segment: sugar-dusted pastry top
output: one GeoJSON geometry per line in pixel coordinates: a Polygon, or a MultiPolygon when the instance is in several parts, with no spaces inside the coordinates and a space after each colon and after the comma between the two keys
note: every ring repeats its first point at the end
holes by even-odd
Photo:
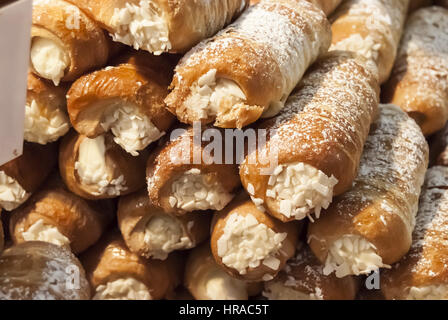
{"type": "MultiPolygon", "coordinates": [[[[381,105],[381,118],[372,125],[371,130],[366,142],[360,164],[358,175],[354,183],[354,189],[358,186],[362,189],[371,187],[390,192],[390,198],[395,199],[402,199],[395,204],[402,206],[402,210],[398,210],[411,233],[414,225],[414,218],[418,208],[418,199],[424,176],[420,173],[425,170],[428,159],[428,145],[415,121],[410,118],[395,105],[381,105]]],[[[349,192],[343,195],[349,198],[352,194],[358,201],[363,201],[367,203],[372,199],[363,198],[362,193],[349,192]]],[[[393,210],[384,202],[384,211],[393,210]]]]}
{"type": "Polygon", "coordinates": [[[208,123],[216,120],[215,125],[222,127],[242,127],[258,119],[262,114],[266,117],[276,115],[283,106],[286,99],[311,63],[328,49],[331,41],[331,35],[329,23],[321,10],[308,2],[287,0],[277,1],[264,0],[250,7],[233,23],[212,38],[204,40],[186,54],[177,66],[172,85],[173,90],[166,100],[168,107],[183,122],[201,121],[208,123]],[[236,101],[219,100],[213,108],[213,94],[205,103],[206,114],[198,113],[198,103],[192,103],[200,100],[197,95],[206,96],[206,91],[215,91],[221,79],[231,80],[238,90],[232,90],[236,101]],[[216,75],[216,87],[210,82],[207,87],[203,86],[205,81],[202,77],[211,71],[216,75]]]}
{"type": "Polygon", "coordinates": [[[360,0],[351,0],[344,3],[331,18],[333,22],[332,29],[333,31],[332,50],[345,50],[354,51],[375,62],[378,67],[380,82],[386,81],[392,68],[400,40],[406,16],[409,0],[398,0],[394,1],[386,0],[372,0],[368,1],[360,0]]]}
{"type": "Polygon", "coordinates": [[[420,199],[419,211],[416,220],[416,225],[413,235],[413,242],[410,250],[406,256],[389,270],[382,274],[382,291],[387,299],[448,299],[448,245],[447,241],[448,237],[448,167],[434,166],[427,171],[425,183],[420,199]]]}

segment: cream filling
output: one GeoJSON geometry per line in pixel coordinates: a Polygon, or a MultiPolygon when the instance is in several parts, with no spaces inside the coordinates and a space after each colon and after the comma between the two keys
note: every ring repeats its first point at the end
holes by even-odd
{"type": "Polygon", "coordinates": [[[270,177],[268,183],[268,187],[266,192],[266,196],[277,200],[279,212],[288,218],[292,217],[297,220],[303,219],[307,216],[313,221],[310,212],[314,211],[316,218],[319,218],[321,209],[327,209],[332,200],[334,187],[338,181],[334,176],[329,177],[319,170],[310,165],[299,162],[285,165],[279,165],[270,177]]]}
{"type": "Polygon", "coordinates": [[[245,282],[237,279],[233,278],[221,270],[212,273],[207,276],[208,277],[204,286],[207,297],[212,300],[245,300],[248,298],[246,284],[245,282]]]}
{"type": "Polygon", "coordinates": [[[96,195],[118,196],[127,189],[123,175],[122,175],[116,179],[112,179],[108,172],[105,155],[106,149],[104,136],[99,136],[93,139],[84,138],[79,146],[78,159],[75,163],[75,169],[80,179],[80,181],[83,185],[92,187],[98,189],[91,194],[96,195]]]}
{"type": "Polygon", "coordinates": [[[70,123],[67,114],[62,110],[58,108],[51,110],[44,108],[40,109],[35,100],[31,100],[31,104],[25,106],[25,112],[24,137],[26,141],[42,144],[46,144],[55,141],[59,138],[67,133],[70,127],[70,123]]]}
{"type": "Polygon", "coordinates": [[[448,300],[448,284],[442,284],[440,285],[433,285],[422,287],[411,287],[407,296],[407,300],[448,300]]]}
{"type": "Polygon", "coordinates": [[[354,275],[367,274],[382,267],[387,268],[391,266],[383,264],[382,259],[377,253],[375,246],[363,237],[356,235],[346,235],[335,241],[328,250],[328,253],[323,271],[324,275],[328,275],[335,271],[336,277],[341,278],[350,275],[354,275]]]}
{"type": "Polygon", "coordinates": [[[217,69],[211,69],[205,74],[201,76],[191,89],[191,94],[185,102],[186,105],[198,119],[206,119],[211,116],[216,116],[224,109],[231,109],[232,107],[242,103],[246,100],[246,96],[238,85],[234,81],[223,78],[216,78],[217,69]]]}
{"type": "Polygon", "coordinates": [[[45,222],[41,219],[37,221],[25,231],[22,234],[25,241],[42,241],[51,243],[60,246],[66,246],[70,245],[70,240],[62,234],[59,231],[56,227],[43,223],[45,222]]]}
{"type": "Polygon", "coordinates": [[[55,85],[59,85],[61,79],[64,77],[65,71],[70,66],[70,58],[62,47],[54,41],[46,38],[35,37],[32,42],[30,53],[31,62],[35,71],[42,77],[46,79],[52,80],[55,85]]]}
{"type": "Polygon", "coordinates": [[[150,300],[152,299],[149,291],[146,285],[140,281],[130,277],[128,278],[122,278],[112,281],[108,282],[104,285],[100,285],[96,288],[96,292],[92,300],[150,300]]]}
{"type": "Polygon", "coordinates": [[[270,282],[265,284],[265,291],[263,291],[263,296],[270,300],[323,300],[323,297],[321,289],[316,287],[314,292],[309,294],[296,290],[281,283],[277,281],[273,281],[275,282],[270,282]]]}
{"type": "Polygon", "coordinates": [[[130,106],[122,105],[121,107],[117,108],[112,112],[107,115],[101,125],[105,131],[111,130],[114,136],[114,141],[130,154],[137,157],[139,155],[138,151],[142,150],[165,134],[164,132],[160,132],[147,116],[136,112],[135,108],[130,106]]]}
{"type": "Polygon", "coordinates": [[[144,238],[145,243],[151,248],[151,257],[161,260],[165,260],[170,252],[176,250],[192,248],[194,244],[188,236],[184,236],[182,225],[177,219],[166,214],[158,215],[150,219],[146,225],[145,229],[144,238]]]}
{"type": "Polygon", "coordinates": [[[179,208],[187,211],[202,210],[221,210],[230,202],[233,197],[233,195],[225,191],[220,182],[216,181],[211,181],[209,176],[201,174],[199,169],[194,168],[187,171],[179,178],[172,183],[172,194],[169,198],[169,202],[172,208],[179,208]]]}
{"type": "Polygon", "coordinates": [[[111,34],[114,40],[134,47],[136,50],[143,49],[157,55],[170,50],[172,46],[169,40],[169,27],[168,22],[160,8],[152,1],[145,1],[141,0],[138,5],[127,2],[125,7],[121,9],[116,8],[111,19],[111,26],[115,29],[115,33],[111,34]]]}
{"type": "Polygon", "coordinates": [[[274,257],[281,248],[283,240],[287,237],[287,233],[277,233],[263,224],[258,222],[254,216],[250,214],[243,216],[233,212],[228,218],[221,237],[217,241],[218,256],[222,258],[222,263],[228,267],[236,270],[243,275],[247,273],[247,268],[255,268],[262,264],[273,270],[278,270],[280,266],[280,260],[274,257]]]}
{"type": "Polygon", "coordinates": [[[13,178],[8,176],[4,171],[0,171],[0,207],[1,207],[8,211],[14,210],[22,204],[29,198],[31,194],[27,192],[18,182],[18,181],[13,178]]]}

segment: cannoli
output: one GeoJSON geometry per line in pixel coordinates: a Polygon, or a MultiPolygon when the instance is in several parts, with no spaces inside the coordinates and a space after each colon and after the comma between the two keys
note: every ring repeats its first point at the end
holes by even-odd
{"type": "Polygon", "coordinates": [[[343,278],[338,278],[334,275],[324,275],[323,266],[307,246],[299,249],[295,257],[287,262],[285,266],[275,279],[264,283],[264,288],[263,295],[270,300],[354,300],[356,296],[358,288],[358,284],[356,278],[352,276],[348,276],[343,278]]]}
{"type": "Polygon", "coordinates": [[[423,132],[427,136],[443,128],[448,118],[448,32],[448,9],[434,6],[418,10],[409,17],[405,27],[404,33],[390,80],[384,85],[383,100],[398,105],[412,117],[420,126],[423,132]]]}
{"type": "Polygon", "coordinates": [[[329,50],[345,50],[357,52],[368,59],[372,59],[378,67],[379,79],[380,83],[384,82],[388,79],[394,63],[398,47],[407,15],[409,0],[348,0],[342,5],[331,18],[332,22],[332,46],[329,50]]]}
{"type": "Polygon", "coordinates": [[[381,289],[386,299],[448,300],[448,246],[447,242],[448,236],[448,167],[435,166],[429,169],[426,175],[426,179],[420,199],[419,210],[416,220],[416,225],[413,236],[411,249],[404,258],[390,269],[381,273],[381,289]]]}
{"type": "Polygon", "coordinates": [[[170,57],[155,57],[147,53],[127,53],[118,59],[118,64],[86,75],[77,80],[71,87],[67,96],[67,107],[72,125],[77,132],[90,138],[95,138],[109,130],[114,136],[114,141],[129,153],[135,156],[152,142],[157,140],[164,135],[174,121],[174,117],[166,110],[164,99],[168,93],[168,87],[174,65],[170,57]]]}
{"type": "Polygon", "coordinates": [[[221,268],[215,261],[210,250],[209,243],[205,243],[191,251],[188,257],[185,269],[184,284],[196,300],[247,300],[250,296],[254,296],[260,293],[263,285],[258,282],[248,282],[232,277],[221,268]]]}
{"type": "Polygon", "coordinates": [[[290,258],[294,255],[298,239],[298,235],[301,225],[295,222],[283,223],[260,210],[245,194],[241,194],[214,217],[211,233],[211,249],[216,262],[235,278],[253,281],[267,281],[273,279],[290,258]]]}
{"type": "Polygon", "coordinates": [[[0,300],[88,300],[90,297],[90,287],[85,275],[85,271],[76,257],[71,253],[69,249],[46,242],[36,241],[25,242],[6,249],[0,257],[0,300]]]}
{"type": "Polygon", "coordinates": [[[62,136],[66,134],[70,128],[70,122],[67,114],[66,105],[66,93],[68,88],[64,86],[56,87],[51,83],[38,77],[32,73],[28,73],[27,94],[25,110],[24,139],[29,142],[33,142],[41,144],[45,144],[56,141],[62,136]]]}
{"type": "Polygon", "coordinates": [[[49,144],[44,146],[36,144],[25,142],[23,148],[23,154],[17,158],[1,166],[0,167],[0,207],[8,211],[14,210],[26,201],[30,196],[45,180],[55,165],[57,156],[57,146],[53,144],[49,144]]]}
{"type": "Polygon", "coordinates": [[[272,215],[282,221],[300,220],[314,213],[319,219],[321,209],[329,206],[334,195],[339,195],[350,188],[356,175],[364,143],[367,137],[370,125],[377,111],[379,87],[374,70],[368,60],[352,52],[332,51],[316,63],[310,70],[287,101],[285,109],[276,117],[260,124],[258,128],[273,132],[266,144],[248,154],[240,167],[240,176],[244,187],[258,206],[262,206],[272,215]]]}
{"type": "Polygon", "coordinates": [[[86,270],[87,276],[93,291],[93,299],[100,300],[155,300],[164,298],[167,294],[171,292],[180,284],[183,270],[181,256],[172,253],[165,261],[155,260],[147,260],[131,252],[126,246],[118,231],[113,231],[102,239],[95,246],[91,248],[82,255],[81,260],[86,270]]]}
{"type": "Polygon", "coordinates": [[[114,206],[109,200],[93,201],[85,200],[67,190],[67,189],[58,176],[52,176],[41,191],[37,192],[31,197],[27,203],[12,212],[9,224],[10,232],[12,239],[16,244],[28,241],[44,241],[63,246],[68,246],[76,254],[81,252],[97,242],[103,232],[114,217],[114,206]]]}
{"type": "Polygon", "coordinates": [[[262,0],[261,2],[248,8],[235,22],[212,38],[202,42],[188,52],[176,67],[176,72],[171,85],[172,91],[165,100],[170,111],[177,116],[180,121],[191,124],[196,121],[204,123],[212,123],[216,126],[226,128],[240,128],[254,122],[261,117],[270,117],[278,113],[283,107],[286,99],[311,63],[328,50],[331,40],[330,25],[323,12],[313,5],[305,1],[287,0],[262,0]]]}
{"type": "Polygon", "coordinates": [[[324,273],[327,275],[335,271],[337,278],[352,274],[365,274],[382,267],[387,268],[403,257],[410,248],[413,228],[418,207],[418,200],[428,162],[428,145],[417,124],[395,105],[381,105],[379,118],[374,122],[361,159],[359,172],[354,182],[353,188],[335,199],[329,208],[323,212],[319,220],[308,226],[308,239],[311,249],[320,261],[325,264],[324,273]]]}
{"type": "Polygon", "coordinates": [[[43,78],[52,80],[56,86],[62,81],[73,81],[86,72],[94,68],[99,67],[105,64],[109,56],[110,41],[102,29],[79,8],[63,0],[33,0],[33,11],[31,36],[30,65],[33,72],[43,78]]]}
{"type": "Polygon", "coordinates": [[[179,215],[198,210],[221,210],[230,202],[234,195],[235,190],[241,186],[236,161],[231,160],[231,164],[225,164],[224,153],[221,158],[216,158],[207,152],[208,143],[204,142],[202,132],[190,127],[186,129],[182,128],[177,129],[173,132],[171,141],[166,140],[150,156],[147,163],[147,180],[149,197],[152,204],[161,208],[166,212],[179,215]]]}
{"type": "Polygon", "coordinates": [[[114,40],[138,49],[142,49],[158,55],[163,52],[184,53],[200,41],[211,36],[220,30],[243,11],[249,3],[249,0],[200,0],[196,1],[174,0],[152,0],[148,1],[140,0],[132,0],[128,1],[120,0],[93,1],[89,0],[68,0],[84,10],[104,28],[110,33],[114,40]]]}
{"type": "Polygon", "coordinates": [[[91,139],[71,131],[61,141],[59,157],[59,165],[61,176],[70,191],[84,198],[94,200],[101,199],[112,198],[131,193],[142,188],[145,184],[145,162],[147,158],[147,152],[141,152],[140,156],[134,157],[127,153],[114,142],[112,136],[108,134],[101,135],[91,139]]]}
{"type": "Polygon", "coordinates": [[[170,252],[177,250],[190,249],[206,239],[209,235],[211,216],[207,214],[189,213],[182,216],[177,216],[163,212],[160,208],[155,207],[150,204],[147,192],[144,188],[143,190],[120,198],[117,215],[119,228],[128,247],[131,251],[146,258],[151,258],[165,260],[170,252]]]}

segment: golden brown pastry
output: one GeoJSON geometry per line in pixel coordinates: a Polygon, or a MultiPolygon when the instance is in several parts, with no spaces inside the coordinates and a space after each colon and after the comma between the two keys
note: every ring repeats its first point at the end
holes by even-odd
{"type": "Polygon", "coordinates": [[[103,1],[79,0],[68,0],[84,10],[104,28],[109,31],[114,40],[138,49],[142,49],[158,55],[164,52],[183,53],[203,39],[211,36],[221,29],[244,10],[249,3],[249,0],[153,0],[146,1],[142,0],[107,0],[103,1]]]}
{"type": "Polygon", "coordinates": [[[196,300],[246,300],[251,296],[255,296],[261,292],[262,283],[252,282],[248,282],[232,277],[221,268],[215,261],[211,252],[209,243],[205,243],[191,251],[188,257],[185,270],[184,283],[185,286],[196,300]]]}
{"type": "Polygon", "coordinates": [[[258,281],[267,281],[273,279],[290,258],[294,255],[298,239],[298,235],[301,225],[295,222],[283,223],[273,218],[255,205],[248,196],[242,193],[214,217],[211,233],[211,249],[216,262],[232,276],[243,280],[258,281]]]}
{"type": "Polygon", "coordinates": [[[72,125],[77,132],[90,138],[95,138],[109,130],[114,136],[114,141],[129,153],[135,156],[142,150],[165,134],[175,119],[166,109],[164,100],[168,93],[168,86],[171,80],[174,66],[176,59],[171,57],[156,57],[144,52],[127,52],[115,61],[116,66],[110,66],[86,75],[78,79],[71,87],[67,96],[67,107],[72,125]]]}
{"type": "Polygon", "coordinates": [[[108,225],[113,219],[115,213],[113,204],[109,200],[91,201],[86,200],[68,191],[59,176],[52,176],[40,191],[36,192],[25,204],[12,212],[9,224],[10,232],[12,239],[16,244],[28,241],[43,241],[63,246],[68,246],[76,254],[82,252],[95,243],[96,243],[108,225]]]}
{"type": "Polygon", "coordinates": [[[0,207],[8,211],[14,210],[27,200],[34,191],[42,184],[56,164],[57,152],[57,147],[55,144],[41,145],[25,142],[23,148],[23,154],[17,158],[5,164],[0,166],[0,207]]]}
{"type": "Polygon", "coordinates": [[[344,1],[340,0],[305,0],[312,3],[322,9],[327,16],[331,16],[329,15],[333,13],[333,11],[344,1]]]}
{"type": "Polygon", "coordinates": [[[71,253],[69,249],[46,242],[34,241],[23,243],[7,248],[0,257],[0,300],[88,300],[90,297],[90,288],[83,268],[76,257],[71,253]]]}
{"type": "Polygon", "coordinates": [[[165,261],[155,260],[147,260],[131,252],[126,246],[118,231],[112,231],[93,247],[86,252],[81,258],[93,291],[93,299],[102,300],[151,300],[161,299],[171,292],[180,284],[183,270],[183,263],[181,257],[175,253],[170,255],[165,261]]]}
{"type": "Polygon", "coordinates": [[[145,184],[145,162],[147,158],[147,151],[142,152],[139,156],[135,157],[127,153],[113,141],[113,137],[109,134],[100,135],[95,138],[91,139],[71,131],[62,140],[60,147],[59,160],[59,165],[61,176],[70,191],[84,198],[94,200],[101,199],[112,198],[131,193],[142,188],[145,184]]]}
{"type": "Polygon", "coordinates": [[[109,56],[110,41],[102,29],[79,8],[63,0],[33,0],[33,23],[31,33],[30,64],[33,72],[43,78],[52,80],[56,86],[62,81],[73,81],[86,72],[94,68],[100,67],[105,64],[109,56]]]}
{"type": "Polygon", "coordinates": [[[209,235],[211,215],[207,214],[195,213],[190,213],[180,216],[169,214],[158,208],[151,205],[148,197],[147,190],[144,189],[135,193],[120,198],[117,215],[118,217],[118,225],[125,241],[129,249],[141,256],[154,259],[165,260],[172,251],[190,249],[206,239],[209,235]]]}
{"type": "Polygon", "coordinates": [[[68,132],[70,128],[70,122],[67,114],[66,101],[67,86],[62,86],[56,87],[51,82],[42,79],[30,72],[28,75],[27,90],[27,94],[25,110],[24,139],[29,142],[33,142],[41,144],[46,144],[57,140],[68,132]]]}
{"type": "Polygon", "coordinates": [[[429,169],[426,175],[425,184],[422,191],[411,248],[404,258],[390,269],[381,273],[381,289],[386,299],[439,300],[448,300],[448,294],[448,246],[447,242],[448,236],[448,167],[435,166],[429,169]]]}
{"type": "Polygon", "coordinates": [[[294,258],[290,259],[276,278],[265,283],[263,294],[269,300],[354,300],[356,296],[358,288],[357,278],[350,276],[342,278],[338,278],[334,275],[324,275],[323,266],[307,246],[299,249],[294,258]]]}
{"type": "MultiPolygon", "coordinates": [[[[149,197],[152,204],[161,208],[168,213],[182,214],[198,210],[221,210],[230,202],[234,195],[235,190],[241,186],[235,159],[231,160],[232,164],[226,164],[224,153],[221,158],[207,151],[209,143],[200,138],[205,137],[200,130],[189,128],[178,128],[172,132],[169,142],[167,138],[150,156],[147,163],[147,180],[149,197]]],[[[220,146],[224,147],[225,142],[221,141],[220,146]]],[[[224,136],[223,131],[213,131],[219,132],[224,136]]]]}
{"type": "Polygon", "coordinates": [[[377,79],[367,59],[350,52],[332,51],[315,63],[287,101],[285,108],[278,116],[260,124],[257,128],[269,130],[270,138],[265,145],[249,153],[240,167],[240,176],[244,187],[258,206],[262,206],[273,216],[282,221],[301,220],[314,214],[317,219],[320,215],[320,210],[328,207],[333,197],[347,191],[351,186],[356,175],[363,148],[372,121],[377,112],[379,89],[377,79]]]}
{"type": "Polygon", "coordinates": [[[428,163],[428,145],[417,124],[395,105],[381,105],[379,117],[373,124],[365,145],[358,174],[351,189],[335,199],[328,209],[323,212],[321,218],[308,226],[308,241],[312,250],[319,260],[325,264],[324,274],[335,272],[337,277],[343,277],[352,274],[365,274],[382,267],[388,267],[402,258],[409,249],[417,211],[419,195],[428,163]]]}
{"type": "Polygon", "coordinates": [[[189,51],[176,67],[176,72],[171,85],[172,91],[165,100],[169,109],[182,122],[190,124],[196,121],[203,123],[212,123],[216,126],[226,128],[240,128],[254,122],[261,117],[272,117],[282,109],[287,98],[305,72],[308,66],[328,50],[331,40],[330,26],[323,12],[315,6],[305,1],[289,0],[263,0],[258,4],[251,6],[232,24],[212,38],[205,40],[189,51]]]}
{"type": "Polygon", "coordinates": [[[329,50],[344,50],[353,51],[371,60],[377,65],[379,74],[379,80],[381,84],[388,79],[394,63],[398,47],[407,15],[409,0],[350,0],[343,3],[331,18],[332,24],[332,46],[329,50]]]}
{"type": "Polygon", "coordinates": [[[406,24],[404,33],[390,80],[384,85],[384,101],[390,102],[399,106],[411,116],[420,126],[423,132],[427,136],[443,128],[448,118],[448,32],[448,10],[440,7],[434,7],[423,8],[413,13],[409,18],[406,24]]]}

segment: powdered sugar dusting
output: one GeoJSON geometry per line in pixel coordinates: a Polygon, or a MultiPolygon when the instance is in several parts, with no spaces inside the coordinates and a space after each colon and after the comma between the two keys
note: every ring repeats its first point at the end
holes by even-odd
{"type": "MultiPolygon", "coordinates": [[[[432,100],[434,107],[441,107],[446,108],[448,97],[448,32],[448,10],[435,6],[416,11],[409,19],[406,25],[394,68],[393,73],[393,77],[400,80],[403,83],[418,83],[414,90],[404,97],[404,101],[402,107],[406,107],[408,111],[412,110],[413,101],[427,101],[432,100]]],[[[445,115],[439,114],[442,118],[445,115]]],[[[444,117],[448,116],[447,112],[444,117]]]]}
{"type": "MultiPolygon", "coordinates": [[[[354,188],[344,196],[350,198],[359,198],[361,193],[374,195],[376,198],[379,194],[388,193],[387,199],[382,200],[381,206],[384,210],[383,214],[397,214],[401,217],[408,229],[410,235],[414,226],[414,220],[418,207],[418,200],[428,161],[428,147],[425,139],[416,123],[395,105],[381,105],[380,110],[380,117],[374,123],[366,142],[360,164],[359,172],[354,184],[354,188]],[[365,193],[366,188],[376,192],[365,193]]],[[[364,197],[365,202],[372,200],[364,197]]]]}
{"type": "Polygon", "coordinates": [[[409,256],[417,260],[412,266],[411,271],[428,280],[435,279],[442,280],[448,267],[448,171],[448,167],[435,166],[429,169],[426,176],[424,190],[420,199],[420,204],[413,236],[413,243],[410,251],[409,256]]]}
{"type": "MultiPolygon", "coordinates": [[[[331,41],[329,23],[322,11],[308,2],[287,0],[279,2],[264,0],[245,11],[237,20],[212,38],[203,41],[187,53],[176,68],[175,87],[173,91],[168,97],[167,102],[168,106],[178,105],[181,99],[181,91],[187,90],[193,84],[188,74],[194,71],[197,67],[206,64],[208,69],[217,69],[220,75],[220,66],[235,63],[233,59],[236,48],[247,48],[246,52],[254,53],[251,58],[238,61],[241,67],[225,69],[226,76],[240,85],[246,94],[250,89],[244,87],[244,83],[258,83],[261,92],[272,92],[269,101],[265,101],[263,107],[267,108],[271,103],[282,101],[288,96],[302,76],[307,68],[317,57],[328,49],[331,41]],[[241,74],[240,69],[245,69],[245,74],[241,74]]],[[[254,97],[248,96],[246,100],[250,100],[254,97]]]]}
{"type": "Polygon", "coordinates": [[[385,81],[388,77],[393,64],[402,32],[407,12],[408,0],[398,0],[394,1],[384,0],[352,0],[344,3],[334,16],[334,25],[340,24],[350,26],[357,26],[353,33],[348,32],[345,27],[347,38],[335,37],[339,41],[334,41],[330,50],[347,50],[356,52],[362,55],[368,59],[372,59],[378,67],[381,82],[385,81]]]}
{"type": "Polygon", "coordinates": [[[326,152],[331,147],[336,147],[345,151],[353,148],[359,151],[359,157],[369,130],[369,126],[378,104],[377,88],[371,84],[374,76],[368,73],[359,60],[347,54],[336,52],[319,62],[311,72],[300,83],[297,91],[290,96],[283,111],[269,123],[276,132],[278,140],[283,142],[278,146],[279,154],[285,153],[290,154],[291,161],[298,161],[297,157],[307,154],[320,155],[326,152]]]}

